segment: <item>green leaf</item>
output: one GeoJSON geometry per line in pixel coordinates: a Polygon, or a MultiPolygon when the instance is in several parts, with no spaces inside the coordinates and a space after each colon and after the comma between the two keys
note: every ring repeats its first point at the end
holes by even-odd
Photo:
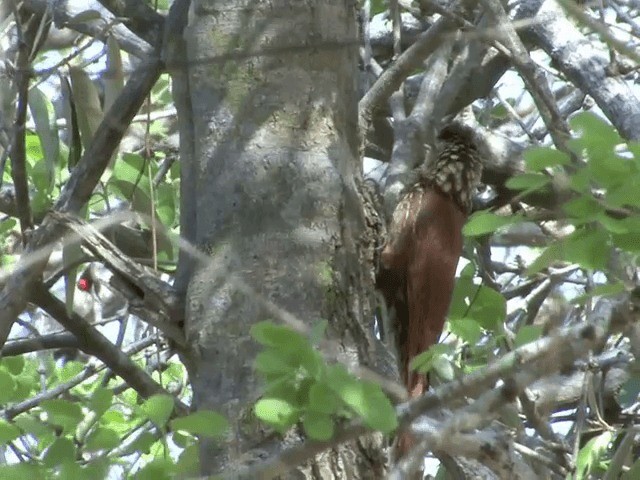
{"type": "Polygon", "coordinates": [[[321,356],[313,347],[308,339],[304,336],[288,327],[277,325],[267,320],[253,325],[251,329],[251,334],[256,341],[268,347],[272,347],[271,351],[260,356],[258,361],[267,363],[255,364],[264,374],[277,373],[287,373],[286,365],[290,365],[289,369],[301,367],[306,371],[302,373],[306,376],[315,377],[322,371],[323,363],[321,356]]]}
{"type": "Polygon", "coordinates": [[[432,368],[437,358],[441,356],[453,352],[453,346],[447,344],[437,343],[428,348],[425,352],[422,352],[411,360],[409,367],[410,369],[415,370],[421,373],[428,373],[432,368]]]}
{"type": "Polygon", "coordinates": [[[122,90],[124,85],[124,72],[119,45],[113,34],[109,33],[107,37],[106,45],[107,49],[106,60],[106,71],[102,76],[102,80],[104,84],[104,110],[108,111],[122,90]]]}
{"type": "Polygon", "coordinates": [[[176,464],[176,470],[177,478],[196,478],[200,472],[199,448],[200,450],[199,444],[194,444],[186,447],[180,455],[176,464]]]}
{"type": "Polygon", "coordinates": [[[50,468],[57,467],[67,463],[74,463],[76,459],[76,448],[71,439],[64,437],[58,437],[47,450],[43,458],[43,465],[50,468]]]}
{"type": "Polygon", "coordinates": [[[597,467],[600,460],[605,454],[615,434],[614,432],[607,431],[589,440],[585,446],[579,452],[576,464],[577,469],[576,474],[577,479],[587,478],[588,474],[594,470],[597,467]]]}
{"type": "Polygon", "coordinates": [[[474,320],[478,325],[486,330],[495,331],[501,330],[502,324],[506,315],[506,300],[500,293],[490,288],[483,285],[474,285],[472,279],[466,279],[460,278],[454,289],[452,304],[449,314],[449,318],[450,322],[464,319],[474,320]]]}
{"type": "Polygon", "coordinates": [[[15,381],[12,375],[5,371],[0,368],[0,404],[5,405],[10,401],[14,400],[15,392],[15,381]]]}
{"type": "Polygon", "coordinates": [[[251,327],[250,334],[256,341],[263,345],[276,348],[295,349],[301,346],[305,349],[309,343],[304,336],[288,327],[277,325],[269,321],[263,321],[255,324],[251,327]]]}
{"type": "Polygon", "coordinates": [[[257,354],[254,363],[254,367],[258,372],[270,377],[290,374],[295,371],[296,366],[290,364],[290,355],[286,352],[273,348],[267,348],[257,354]]]}
{"type": "Polygon", "coordinates": [[[605,197],[607,204],[613,207],[640,207],[640,195],[638,195],[638,185],[640,182],[640,175],[627,176],[628,177],[618,185],[613,186],[607,190],[605,197]]]}
{"type": "Polygon", "coordinates": [[[24,355],[17,355],[14,357],[5,357],[0,360],[0,367],[8,369],[6,370],[13,375],[19,375],[23,371],[25,366],[24,355]]]}
{"type": "MultiPolygon", "coordinates": [[[[17,224],[17,223],[16,219],[12,218],[6,218],[1,222],[0,223],[0,235],[4,235],[6,233],[14,229],[14,228],[17,224]]],[[[2,259],[2,253],[0,253],[0,259],[2,259]]]]}
{"type": "Polygon", "coordinates": [[[183,431],[173,430],[172,435],[172,440],[174,444],[180,448],[184,448],[188,445],[192,444],[194,440],[194,436],[183,431]]]}
{"type": "Polygon", "coordinates": [[[156,458],[147,464],[135,474],[135,480],[171,480],[173,477],[174,465],[170,458],[156,458]]]}
{"type": "Polygon", "coordinates": [[[394,408],[390,401],[382,391],[379,385],[368,382],[353,380],[343,384],[336,389],[339,396],[356,414],[360,416],[367,427],[385,433],[389,433],[397,427],[397,419],[394,408]]]}
{"type": "Polygon", "coordinates": [[[604,208],[591,196],[584,195],[567,202],[562,206],[563,209],[568,215],[578,219],[592,219],[597,215],[604,212],[604,208]]]}
{"type": "Polygon", "coordinates": [[[385,12],[387,10],[387,6],[386,2],[383,1],[385,0],[373,0],[372,2],[371,11],[372,15],[374,15],[385,12]]]}
{"type": "Polygon", "coordinates": [[[630,224],[623,219],[617,219],[611,217],[605,213],[600,213],[595,217],[602,226],[608,231],[614,234],[625,234],[630,232],[629,228],[630,224]]]}
{"type": "Polygon", "coordinates": [[[112,449],[118,446],[121,442],[121,437],[119,433],[109,428],[103,427],[98,427],[90,433],[86,441],[86,447],[88,451],[96,451],[106,449],[112,449]]]}
{"type": "Polygon", "coordinates": [[[330,415],[323,414],[318,412],[310,411],[304,414],[302,423],[305,433],[312,439],[320,441],[327,441],[331,439],[334,433],[334,422],[330,415]]]}
{"type": "Polygon", "coordinates": [[[113,391],[110,389],[99,387],[93,393],[88,405],[99,417],[103,415],[110,407],[112,403],[113,399],[113,391]]]}
{"type": "Polygon", "coordinates": [[[532,264],[527,271],[529,275],[536,273],[558,260],[563,260],[572,263],[576,263],[584,268],[596,270],[604,268],[608,260],[610,251],[609,238],[606,232],[600,229],[583,228],[576,231],[567,237],[556,242],[546,248],[543,252],[532,264]]]}
{"type": "Polygon", "coordinates": [[[612,239],[614,246],[628,252],[635,253],[640,252],[640,243],[638,240],[638,233],[627,233],[625,234],[612,234],[612,239]]]}
{"type": "Polygon", "coordinates": [[[143,432],[136,440],[129,445],[127,449],[123,452],[123,456],[130,454],[149,454],[151,448],[157,441],[154,435],[149,432],[143,432]]]}
{"type": "Polygon", "coordinates": [[[84,363],[75,360],[66,362],[62,368],[58,369],[56,373],[57,373],[60,380],[65,382],[69,381],[73,379],[83,371],[85,367],[84,363]]]}
{"type": "Polygon", "coordinates": [[[542,336],[543,331],[543,327],[536,325],[523,325],[518,331],[515,338],[514,343],[515,348],[519,347],[537,340],[542,336]]]}
{"type": "Polygon", "coordinates": [[[172,185],[165,183],[161,183],[156,187],[155,194],[157,216],[161,223],[168,228],[173,227],[176,219],[176,206],[175,201],[177,197],[177,194],[172,185]]]}
{"type": "Polygon", "coordinates": [[[569,185],[571,189],[577,192],[587,195],[592,195],[592,180],[588,170],[586,168],[582,168],[577,171],[569,177],[569,185]]]}
{"type": "Polygon", "coordinates": [[[318,382],[312,385],[309,391],[309,404],[308,408],[313,411],[326,414],[334,414],[338,407],[338,402],[332,389],[325,383],[318,382]]]}
{"type": "Polygon", "coordinates": [[[13,423],[26,434],[30,434],[37,438],[41,441],[49,435],[53,435],[53,426],[44,423],[38,419],[35,418],[31,415],[26,413],[20,415],[13,420],[13,423]]]}
{"type": "MultiPolygon", "coordinates": [[[[602,153],[607,154],[612,151],[615,147],[623,142],[623,140],[611,125],[606,121],[592,112],[581,112],[572,117],[569,121],[571,128],[577,131],[581,134],[579,138],[581,146],[589,153],[602,153]]],[[[582,154],[579,151],[575,153],[582,154]]]]}
{"type": "Polygon", "coordinates": [[[94,134],[98,127],[103,117],[103,113],[97,89],[88,75],[81,68],[75,67],[70,67],[69,70],[73,100],[77,117],[81,140],[85,150],[89,146],[94,134]]]}
{"type": "Polygon", "coordinates": [[[522,221],[524,217],[520,214],[518,214],[507,216],[503,216],[487,211],[480,211],[471,215],[468,221],[463,228],[463,234],[468,237],[472,237],[496,233],[495,232],[501,228],[522,221]]]}
{"type": "Polygon", "coordinates": [[[41,147],[39,138],[34,133],[27,133],[25,139],[25,145],[27,156],[28,165],[27,166],[27,171],[31,180],[36,189],[36,191],[46,197],[50,189],[50,182],[46,164],[44,160],[44,153],[41,147]]]}
{"type": "Polygon", "coordinates": [[[455,373],[452,362],[451,358],[445,355],[442,355],[435,358],[434,359],[432,367],[432,371],[436,373],[438,377],[447,382],[453,381],[455,377],[455,373]]]}
{"type": "Polygon", "coordinates": [[[545,248],[542,252],[531,264],[525,274],[530,276],[543,270],[562,258],[562,253],[563,249],[561,240],[558,240],[545,248]]]}
{"type": "Polygon", "coordinates": [[[145,416],[159,427],[164,427],[172,414],[174,407],[174,398],[168,395],[160,394],[156,394],[147,399],[141,406],[141,409],[145,416]]]}
{"type": "Polygon", "coordinates": [[[537,147],[526,150],[523,155],[524,161],[529,171],[540,172],[547,168],[566,165],[570,163],[570,158],[566,153],[550,147],[537,147]]]}
{"type": "Polygon", "coordinates": [[[5,445],[21,436],[22,434],[21,430],[16,426],[0,418],[0,445],[5,445]]]}
{"type": "Polygon", "coordinates": [[[506,187],[513,190],[532,191],[540,189],[552,181],[550,176],[539,173],[525,173],[513,177],[507,180],[505,184],[506,187]]]}
{"type": "Polygon", "coordinates": [[[43,401],[40,405],[43,410],[48,414],[50,422],[63,428],[66,433],[74,430],[79,422],[83,420],[84,416],[80,407],[79,404],[63,399],[51,399],[43,401]]]}
{"type": "Polygon", "coordinates": [[[201,410],[183,417],[177,418],[171,421],[172,430],[181,430],[196,435],[207,437],[221,437],[225,435],[229,427],[228,422],[225,417],[213,411],[207,410],[201,410]]]}
{"type": "Polygon", "coordinates": [[[470,303],[469,299],[474,297],[478,290],[478,285],[474,285],[473,275],[475,272],[474,268],[467,271],[467,267],[465,267],[461,276],[457,279],[452,296],[452,299],[448,317],[450,321],[457,319],[465,318],[469,303],[470,303]],[[464,273],[469,273],[472,275],[467,275],[464,273]]]}
{"type": "Polygon", "coordinates": [[[296,422],[299,416],[299,410],[289,403],[283,400],[275,398],[263,398],[258,401],[255,406],[255,413],[258,418],[276,428],[279,432],[283,433],[292,425],[296,422]]]}
{"type": "Polygon", "coordinates": [[[303,376],[304,371],[293,371],[289,376],[280,377],[273,381],[269,380],[265,388],[265,397],[276,398],[283,400],[297,407],[305,407],[308,403],[308,393],[310,388],[316,381],[307,376],[303,376]]]}
{"type": "Polygon", "coordinates": [[[585,229],[574,232],[564,243],[564,250],[563,255],[565,260],[572,263],[576,263],[585,268],[596,270],[605,268],[609,257],[610,247],[608,241],[608,235],[602,230],[585,229]]]}
{"type": "Polygon", "coordinates": [[[28,103],[36,128],[37,133],[44,153],[44,157],[43,161],[45,180],[47,186],[46,190],[49,194],[54,187],[55,171],[59,160],[60,144],[56,120],[56,116],[53,104],[43,92],[37,87],[32,87],[29,92],[28,103]]]}
{"type": "Polygon", "coordinates": [[[622,293],[626,290],[624,283],[620,282],[616,282],[609,284],[598,285],[591,289],[592,290],[588,293],[592,296],[613,296],[622,293]]]}
{"type": "Polygon", "coordinates": [[[492,108],[490,112],[491,116],[497,119],[503,119],[507,118],[508,114],[508,112],[506,108],[503,104],[499,104],[492,108]]]}
{"type": "Polygon", "coordinates": [[[8,465],[0,465],[0,478],[7,480],[41,479],[47,478],[47,473],[45,468],[40,465],[24,463],[18,463],[20,464],[8,465]]]}
{"type": "Polygon", "coordinates": [[[474,344],[482,337],[482,328],[476,320],[468,318],[457,318],[455,319],[450,319],[448,324],[449,326],[449,330],[458,337],[467,343],[474,344]]]}
{"type": "Polygon", "coordinates": [[[572,127],[581,133],[580,139],[572,139],[571,145],[580,155],[584,151],[588,159],[587,170],[593,180],[606,187],[611,187],[625,181],[636,169],[634,163],[623,158],[615,152],[616,147],[624,142],[614,128],[604,120],[591,112],[585,112],[575,116],[569,122],[572,127]]]}

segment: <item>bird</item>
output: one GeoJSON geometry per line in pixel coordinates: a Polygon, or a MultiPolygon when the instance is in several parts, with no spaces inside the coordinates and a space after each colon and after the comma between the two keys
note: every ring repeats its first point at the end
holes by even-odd
{"type": "Polygon", "coordinates": [[[395,338],[395,345],[401,378],[408,392],[409,398],[416,398],[428,390],[428,379],[426,374],[413,371],[410,367],[411,360],[437,342],[443,328],[450,304],[455,282],[455,273],[463,245],[462,229],[472,208],[473,196],[480,183],[482,171],[482,161],[475,130],[461,122],[454,121],[444,126],[437,136],[434,162],[426,160],[416,170],[415,181],[404,190],[391,218],[386,241],[381,252],[377,285],[384,298],[395,338]]]}

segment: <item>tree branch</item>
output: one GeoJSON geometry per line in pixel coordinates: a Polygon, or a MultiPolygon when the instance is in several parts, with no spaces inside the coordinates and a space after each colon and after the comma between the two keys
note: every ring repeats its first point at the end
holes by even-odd
{"type": "Polygon", "coordinates": [[[79,348],[79,343],[77,338],[73,335],[69,333],[59,333],[55,334],[44,335],[34,338],[12,341],[8,342],[0,351],[0,357],[6,357],[15,356],[38,351],[63,348],[79,348]]]}
{"type": "MultiPolygon", "coordinates": [[[[468,408],[465,417],[451,416],[446,432],[460,432],[464,426],[481,426],[486,419],[486,412],[514,397],[517,392],[536,379],[549,375],[572,363],[577,358],[584,356],[602,342],[608,325],[626,304],[624,297],[619,302],[611,303],[608,310],[605,305],[597,317],[598,323],[594,325],[587,324],[561,330],[549,337],[543,338],[514,350],[482,369],[436,388],[434,391],[396,407],[401,428],[409,428],[415,420],[431,411],[453,404],[456,400],[470,396],[475,392],[491,390],[468,408]],[[516,378],[515,382],[510,380],[502,389],[492,390],[499,379],[516,378]]],[[[368,431],[357,421],[339,430],[331,442],[319,442],[309,441],[282,451],[279,455],[249,467],[241,467],[232,474],[228,474],[225,478],[273,478],[312,458],[322,451],[358,437],[368,431]]],[[[468,443],[466,448],[473,444],[471,437],[468,443]]],[[[479,455],[483,452],[483,448],[477,448],[479,455]]],[[[439,436],[444,443],[447,439],[439,436]]],[[[474,450],[467,450],[465,455],[474,450]]]]}
{"type": "Polygon", "coordinates": [[[567,78],[584,92],[591,96],[603,112],[625,139],[640,140],[640,103],[637,96],[625,81],[618,76],[611,76],[608,72],[609,58],[583,35],[567,17],[565,12],[555,2],[538,0],[521,3],[519,8],[524,9],[525,13],[531,12],[531,21],[524,31],[538,47],[542,48],[552,60],[554,64],[567,78]]]}
{"type": "Polygon", "coordinates": [[[433,26],[419,36],[416,42],[399,56],[396,60],[376,81],[372,87],[359,102],[359,122],[362,134],[366,131],[375,109],[380,107],[390,96],[393,92],[397,90],[402,82],[414,69],[419,67],[422,61],[434,52],[445,40],[447,36],[457,25],[453,20],[442,17],[433,26]]]}
{"type": "Polygon", "coordinates": [[[179,345],[184,345],[184,332],[180,326],[183,321],[184,310],[180,296],[175,291],[172,286],[164,282],[155,275],[128,258],[100,232],[91,225],[74,216],[59,212],[53,211],[49,213],[51,218],[78,235],[87,249],[98,258],[115,274],[126,280],[129,285],[129,290],[135,290],[137,301],[133,301],[139,307],[137,313],[142,314],[142,318],[156,327],[179,345]],[[156,315],[151,312],[145,314],[146,308],[154,311],[156,315]]]}
{"type": "Polygon", "coordinates": [[[504,9],[498,0],[480,0],[486,11],[491,16],[495,26],[499,41],[503,43],[508,50],[514,66],[523,80],[535,103],[542,118],[550,133],[557,148],[566,152],[570,152],[567,145],[567,141],[570,136],[570,131],[556,104],[544,74],[532,60],[510,21],[504,9]]]}
{"type": "MultiPolygon", "coordinates": [[[[109,367],[113,372],[124,380],[145,399],[155,394],[169,394],[143,370],[134,363],[128,356],[115,346],[100,332],[74,312],[69,315],[63,302],[55,297],[40,284],[32,290],[32,301],[50,315],[78,339],[80,349],[86,353],[97,357],[109,367]]],[[[180,402],[176,401],[176,407],[181,414],[188,412],[188,407],[180,402]]]]}
{"type": "MultiPolygon", "coordinates": [[[[53,209],[61,212],[76,213],[86,204],[132,119],[139,109],[147,94],[155,83],[162,69],[162,62],[156,58],[142,62],[133,74],[99,126],[89,147],[72,173],[53,209]]],[[[52,248],[51,243],[61,235],[56,221],[45,218],[43,224],[33,234],[18,264],[0,294],[0,345],[4,345],[14,321],[25,308],[29,291],[43,271],[52,248]]]]}
{"type": "MultiPolygon", "coordinates": [[[[140,38],[136,35],[123,24],[116,24],[105,31],[105,26],[117,22],[116,17],[106,9],[96,0],[92,0],[87,6],[87,2],[54,2],[53,15],[55,23],[58,28],[66,27],[104,42],[107,34],[113,34],[120,47],[127,52],[139,58],[143,59],[154,54],[155,47],[151,44],[140,38]],[[100,18],[87,21],[75,21],[78,16],[88,10],[94,10],[100,13],[100,18]]],[[[30,11],[42,14],[50,8],[51,3],[47,0],[23,0],[24,7],[30,11]]],[[[157,32],[160,38],[160,32],[157,32]]]]}
{"type": "Polygon", "coordinates": [[[25,23],[26,29],[22,30],[22,12],[16,8],[14,12],[18,34],[17,39],[18,45],[15,66],[15,83],[17,94],[16,116],[13,129],[14,133],[11,145],[11,173],[15,190],[16,212],[20,222],[23,244],[26,244],[28,232],[33,228],[32,216],[30,204],[29,189],[26,167],[25,130],[28,102],[28,94],[30,78],[30,63],[37,35],[43,16],[38,14],[30,15],[25,23]]]}
{"type": "Polygon", "coordinates": [[[164,23],[164,17],[158,13],[145,2],[137,0],[97,0],[116,17],[127,18],[126,25],[131,31],[151,45],[157,45],[162,37],[162,31],[164,23]]]}

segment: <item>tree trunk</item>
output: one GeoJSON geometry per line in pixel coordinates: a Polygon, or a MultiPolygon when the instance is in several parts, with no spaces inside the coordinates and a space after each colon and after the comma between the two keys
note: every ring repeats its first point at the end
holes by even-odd
{"type": "MultiPolygon", "coordinates": [[[[187,295],[187,333],[191,350],[187,355],[194,395],[194,404],[200,409],[214,409],[228,416],[233,428],[225,443],[202,442],[201,457],[203,473],[221,472],[238,464],[275,454],[287,445],[301,440],[299,433],[287,434],[287,441],[277,438],[251,414],[252,405],[260,396],[261,384],[252,367],[258,349],[248,333],[253,323],[267,319],[279,321],[264,303],[269,302],[310,326],[326,318],[341,361],[354,364],[372,364],[375,345],[371,327],[374,304],[372,266],[376,240],[369,228],[360,190],[361,168],[357,127],[357,38],[355,2],[319,0],[262,2],[226,0],[214,1],[192,1],[190,21],[185,33],[188,56],[188,93],[193,114],[194,155],[182,188],[196,204],[183,206],[189,213],[190,239],[211,259],[191,277],[187,295]]],[[[375,437],[344,445],[318,457],[312,465],[301,466],[292,478],[380,478],[385,465],[381,438],[375,437]]]]}

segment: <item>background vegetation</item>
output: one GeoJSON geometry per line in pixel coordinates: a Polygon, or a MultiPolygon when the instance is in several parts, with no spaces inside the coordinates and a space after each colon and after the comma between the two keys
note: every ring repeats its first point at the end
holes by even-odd
{"type": "Polygon", "coordinates": [[[0,478],[177,478],[216,473],[225,478],[269,478],[295,471],[306,478],[400,478],[426,455],[439,459],[429,469],[457,478],[636,478],[640,475],[638,269],[640,246],[640,149],[639,2],[632,0],[589,2],[526,0],[520,2],[400,0],[298,4],[283,0],[278,15],[238,2],[188,2],[69,2],[55,6],[43,0],[8,1],[0,9],[3,54],[0,58],[0,346],[0,478]],[[430,372],[434,389],[424,397],[407,403],[384,336],[385,311],[373,289],[377,253],[384,240],[384,223],[442,119],[459,114],[481,134],[485,159],[484,186],[465,229],[466,243],[443,341],[416,359],[415,368],[430,372]],[[316,223],[295,215],[306,208],[337,222],[320,247],[255,250],[255,260],[217,233],[242,224],[242,236],[266,239],[283,218],[295,219],[285,227],[313,239],[316,223]],[[409,425],[422,439],[412,458],[393,466],[387,463],[388,437],[409,425]],[[317,163],[328,178],[306,170],[302,161],[290,171],[278,163],[284,152],[312,152],[317,145],[332,164],[317,163]],[[294,107],[279,109],[282,99],[308,87],[311,106],[301,122],[294,107]],[[211,61],[200,61],[196,31],[213,18],[221,28],[201,28],[217,50],[211,61]],[[296,135],[251,136],[259,145],[243,141],[266,124],[297,131],[296,135]],[[265,162],[263,184],[254,182],[252,170],[235,170],[245,157],[247,166],[265,162]],[[218,285],[220,277],[233,283],[230,294],[197,289],[197,285],[218,285]],[[290,7],[313,23],[308,31],[283,13],[290,7]],[[220,18],[231,18],[242,35],[226,37],[220,18]],[[218,224],[195,214],[219,210],[228,216],[218,224]],[[335,92],[333,103],[312,96],[323,87],[335,92]],[[269,84],[274,65],[293,73],[269,84]],[[204,140],[235,147],[215,155],[204,140]],[[243,306],[220,322],[226,303],[243,306]],[[313,278],[295,277],[306,259],[313,278]],[[284,273],[270,277],[248,260],[284,273]],[[290,189],[293,200],[280,203],[275,193],[290,189]],[[341,82],[332,85],[323,74],[335,70],[341,82]],[[298,255],[303,260],[289,269],[276,270],[298,255]],[[198,91],[201,76],[215,83],[198,91]],[[211,202],[217,191],[230,202],[211,202]],[[314,60],[301,68],[304,55],[314,60]]]}

